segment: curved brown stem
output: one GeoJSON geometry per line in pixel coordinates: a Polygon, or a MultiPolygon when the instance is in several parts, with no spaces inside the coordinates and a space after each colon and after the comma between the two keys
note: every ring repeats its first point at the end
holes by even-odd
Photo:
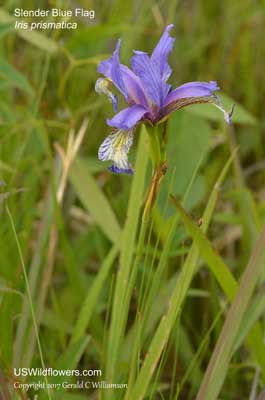
{"type": "Polygon", "coordinates": [[[162,180],[165,175],[167,171],[167,161],[165,161],[157,167],[154,171],[148,191],[146,198],[145,205],[143,213],[143,220],[147,219],[149,218],[157,197],[162,180]]]}

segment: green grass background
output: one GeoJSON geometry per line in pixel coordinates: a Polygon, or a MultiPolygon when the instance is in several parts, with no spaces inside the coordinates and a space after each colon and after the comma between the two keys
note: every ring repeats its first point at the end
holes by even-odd
{"type": "MultiPolygon", "coordinates": [[[[3,0],[0,9],[0,374],[0,392],[5,400],[33,398],[36,392],[23,393],[12,389],[15,379],[13,367],[49,367],[61,369],[102,369],[102,377],[93,380],[128,384],[128,389],[40,390],[38,399],[166,400],[258,400],[265,381],[264,313],[265,239],[262,227],[265,215],[264,70],[265,49],[264,40],[265,1],[169,0],[137,0],[63,1],[3,0]],[[122,38],[121,61],[128,64],[134,48],[151,53],[165,26],[174,23],[175,46],[169,60],[173,71],[169,82],[174,86],[190,81],[217,80],[226,109],[236,102],[232,129],[227,128],[220,112],[209,105],[198,105],[175,112],[169,120],[168,169],[150,220],[141,222],[141,214],[151,174],[147,137],[144,127],[137,130],[130,156],[136,171],[134,177],[112,175],[97,158],[97,149],[109,132],[105,119],[113,115],[110,102],[94,92],[97,64],[112,53],[117,39],[122,38]],[[15,7],[27,9],[56,7],[66,9],[77,7],[95,10],[95,20],[76,19],[78,30],[15,31],[13,13],[15,7]]],[[[62,383],[66,378],[48,378],[48,382],[62,383]]],[[[29,376],[24,382],[33,382],[29,376]]]]}

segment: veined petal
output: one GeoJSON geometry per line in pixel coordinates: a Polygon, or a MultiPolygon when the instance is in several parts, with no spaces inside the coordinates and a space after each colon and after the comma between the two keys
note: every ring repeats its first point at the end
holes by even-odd
{"type": "Polygon", "coordinates": [[[148,102],[147,96],[140,80],[128,67],[124,65],[119,63],[119,57],[120,41],[118,41],[116,48],[114,52],[113,56],[108,59],[101,62],[98,67],[98,72],[103,74],[106,77],[112,80],[114,84],[123,95],[128,103],[140,104],[147,108],[149,107],[148,102]]]}
{"type": "Polygon", "coordinates": [[[160,109],[162,106],[171,86],[167,84],[162,80],[159,69],[153,61],[149,57],[146,53],[138,51],[134,51],[135,55],[132,57],[131,62],[132,68],[135,74],[140,77],[144,87],[150,98],[157,106],[160,109]]]}
{"type": "Polygon", "coordinates": [[[152,62],[156,65],[159,71],[161,77],[164,82],[166,82],[169,77],[170,76],[172,71],[167,61],[168,56],[171,51],[172,51],[175,38],[173,38],[167,33],[173,28],[173,24],[167,26],[152,54],[151,57],[152,62]]]}
{"type": "Polygon", "coordinates": [[[197,96],[199,97],[192,97],[182,98],[175,100],[163,107],[160,117],[160,121],[168,116],[173,112],[177,110],[194,104],[205,103],[211,103],[212,101],[212,96],[201,97],[197,96]]]}
{"type": "MultiPolygon", "coordinates": [[[[199,84],[196,88],[192,88],[193,92],[193,97],[181,97],[175,96],[175,100],[173,100],[164,107],[161,114],[161,120],[165,118],[170,114],[175,111],[181,108],[191,105],[201,103],[209,103],[213,105],[222,111],[224,115],[225,121],[229,124],[231,124],[231,119],[234,109],[234,104],[230,112],[226,111],[224,107],[220,98],[214,93],[209,93],[212,89],[208,89],[209,91],[208,93],[204,92],[205,88],[201,89],[199,84]],[[199,93],[203,94],[200,97],[199,93]],[[196,92],[197,94],[196,98],[195,96],[196,92]],[[207,93],[204,96],[203,93],[207,93]]],[[[216,85],[215,81],[210,83],[214,85],[212,86],[216,85]]]]}
{"type": "Polygon", "coordinates": [[[107,124],[110,126],[123,130],[127,130],[133,128],[144,116],[147,112],[145,108],[143,106],[139,105],[134,105],[132,106],[124,109],[117,114],[111,119],[107,119],[107,124]]]}
{"type": "Polygon", "coordinates": [[[220,89],[215,81],[210,81],[212,82],[192,82],[186,83],[178,87],[174,90],[170,92],[167,96],[165,100],[165,106],[169,105],[169,104],[178,100],[191,97],[191,98],[212,96],[213,92],[220,90],[218,89],[220,89]]]}
{"type": "Polygon", "coordinates": [[[124,82],[127,90],[129,103],[133,103],[138,104],[143,106],[147,109],[149,109],[149,106],[147,94],[144,89],[141,81],[138,76],[135,75],[127,66],[123,65],[121,65],[121,69],[124,82]]]}
{"type": "Polygon", "coordinates": [[[106,161],[110,160],[114,161],[113,165],[109,168],[112,172],[117,173],[123,173],[132,174],[133,170],[128,162],[127,154],[133,142],[133,130],[123,131],[119,130],[107,137],[99,147],[98,156],[99,160],[106,161]]]}

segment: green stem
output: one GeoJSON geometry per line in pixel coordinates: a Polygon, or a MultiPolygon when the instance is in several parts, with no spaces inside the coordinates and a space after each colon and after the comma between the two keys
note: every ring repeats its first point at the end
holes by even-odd
{"type": "Polygon", "coordinates": [[[150,148],[150,153],[153,165],[153,174],[150,186],[148,192],[142,218],[145,222],[149,217],[155,202],[159,189],[162,180],[167,170],[166,152],[167,136],[167,121],[154,126],[147,125],[146,129],[148,133],[150,148]]]}
{"type": "Polygon", "coordinates": [[[164,163],[166,159],[166,155],[167,133],[167,121],[164,122],[154,126],[148,125],[146,125],[146,129],[148,133],[150,148],[150,153],[153,164],[153,166],[154,170],[163,163],[164,163]]]}

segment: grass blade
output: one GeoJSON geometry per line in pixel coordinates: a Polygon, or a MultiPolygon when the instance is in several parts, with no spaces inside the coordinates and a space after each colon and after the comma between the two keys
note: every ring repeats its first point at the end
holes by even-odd
{"type": "Polygon", "coordinates": [[[7,81],[13,86],[18,88],[24,91],[32,96],[34,95],[34,91],[27,79],[10,64],[2,59],[0,59],[0,78],[1,78],[7,81]]]}
{"type": "MultiPolygon", "coordinates": [[[[238,285],[232,274],[231,274],[229,269],[218,254],[214,250],[211,244],[198,226],[193,222],[180,204],[173,197],[174,204],[180,213],[182,219],[187,229],[191,235],[201,254],[207,262],[209,267],[230,301],[233,301],[235,295],[238,289],[238,285]]],[[[259,324],[256,324],[250,333],[247,342],[251,350],[254,357],[259,363],[261,365],[264,377],[265,377],[265,351],[261,331],[259,324]]]]}
{"type": "MultiPolygon", "coordinates": [[[[45,369],[44,359],[40,340],[39,335],[36,317],[34,309],[30,286],[28,279],[21,248],[20,245],[16,230],[14,221],[11,213],[7,205],[6,204],[6,209],[8,217],[9,217],[12,228],[16,243],[19,254],[20,260],[22,267],[23,272],[26,286],[26,291],[28,298],[30,309],[31,314],[35,331],[36,338],[40,357],[41,363],[43,370],[45,369]]],[[[46,384],[48,399],[51,400],[51,396],[50,391],[48,384],[47,376],[45,376],[45,380],[46,384]]]]}
{"type": "MultiPolygon", "coordinates": [[[[128,393],[127,398],[141,400],[143,399],[145,395],[160,357],[166,344],[174,323],[179,314],[184,301],[196,268],[199,257],[199,253],[196,246],[192,245],[191,249],[183,266],[178,279],[174,288],[168,304],[168,309],[162,318],[155,333],[146,356],[144,362],[137,379],[130,393],[128,393]]],[[[213,189],[203,216],[204,221],[205,221],[203,229],[206,230],[210,221],[218,196],[219,188],[229,169],[232,160],[232,156],[226,164],[221,173],[213,189]]]]}
{"type": "Polygon", "coordinates": [[[88,171],[86,165],[82,160],[77,158],[71,167],[70,174],[70,180],[78,196],[83,204],[95,219],[99,226],[109,239],[111,242],[115,243],[118,239],[120,235],[120,228],[115,215],[109,203],[93,177],[88,171]]]}
{"type": "Polygon", "coordinates": [[[118,245],[114,245],[111,249],[108,255],[105,259],[95,279],[91,288],[90,288],[79,313],[72,336],[71,340],[71,344],[75,342],[79,339],[84,335],[91,318],[94,312],[94,309],[97,304],[98,297],[101,291],[105,281],[109,273],[118,252],[118,245]]]}
{"type": "Polygon", "coordinates": [[[217,398],[228,370],[229,362],[232,356],[232,349],[240,327],[241,322],[245,313],[256,284],[264,267],[265,259],[265,225],[254,249],[247,267],[243,274],[240,285],[235,298],[228,313],[220,335],[209,364],[197,397],[197,400],[213,400],[217,398]]]}
{"type": "MultiPolygon", "coordinates": [[[[128,285],[130,272],[135,246],[135,242],[138,224],[143,197],[145,184],[145,179],[148,157],[148,153],[146,149],[146,135],[145,128],[143,127],[139,139],[135,173],[132,184],[127,216],[122,236],[120,262],[120,266],[115,287],[113,309],[108,344],[108,348],[106,372],[107,379],[111,381],[115,381],[115,377],[122,336],[125,328],[128,314],[128,305],[125,307],[124,301],[127,296],[127,304],[128,302],[128,285]]],[[[110,390],[106,394],[107,398],[111,398],[112,394],[110,390]]]]}

